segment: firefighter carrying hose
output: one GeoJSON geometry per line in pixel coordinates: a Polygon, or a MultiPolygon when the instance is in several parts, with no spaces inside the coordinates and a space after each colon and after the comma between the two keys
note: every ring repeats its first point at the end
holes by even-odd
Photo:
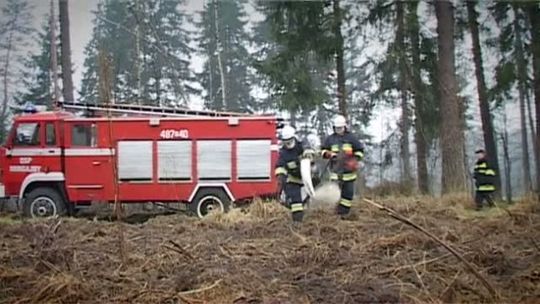
{"type": "Polygon", "coordinates": [[[292,220],[295,222],[302,222],[304,214],[304,207],[302,199],[301,188],[303,185],[301,174],[300,162],[303,156],[307,155],[311,151],[308,149],[304,150],[303,145],[296,139],[296,132],[294,128],[290,126],[286,126],[282,129],[281,136],[283,147],[280,149],[278,162],[276,166],[275,173],[278,179],[278,196],[283,190],[285,193],[287,206],[290,208],[292,215],[292,220]]]}
{"type": "Polygon", "coordinates": [[[334,133],[328,136],[325,140],[321,148],[321,153],[324,158],[330,159],[330,168],[331,172],[330,179],[339,182],[341,193],[341,198],[337,207],[337,214],[343,216],[348,214],[352,205],[352,200],[354,195],[355,185],[359,163],[364,158],[364,146],[353,134],[348,131],[345,117],[341,115],[337,115],[333,121],[333,125],[334,133]]]}
{"type": "Polygon", "coordinates": [[[495,171],[489,165],[486,155],[485,151],[483,149],[479,149],[474,153],[477,155],[477,159],[476,163],[474,167],[474,171],[473,176],[475,180],[475,201],[477,210],[481,210],[483,206],[483,200],[488,201],[487,202],[490,207],[494,205],[491,195],[496,189],[494,183],[494,179],[496,175],[495,171]]]}

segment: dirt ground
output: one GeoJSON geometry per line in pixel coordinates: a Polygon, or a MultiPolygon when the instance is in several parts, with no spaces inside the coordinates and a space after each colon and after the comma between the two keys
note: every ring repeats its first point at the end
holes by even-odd
{"type": "Polygon", "coordinates": [[[523,201],[507,207],[478,212],[468,209],[469,199],[454,197],[441,201],[431,198],[389,198],[379,201],[426,229],[456,250],[493,289],[493,293],[460,261],[442,246],[425,235],[361,201],[355,202],[353,215],[347,220],[338,219],[330,210],[310,210],[300,228],[291,226],[289,211],[274,202],[256,202],[246,209],[235,209],[227,214],[212,215],[201,220],[183,215],[156,216],[142,223],[97,220],[90,218],[66,218],[35,221],[23,221],[13,216],[0,217],[0,303],[450,303],[540,303],[540,203],[531,201],[523,201]]]}

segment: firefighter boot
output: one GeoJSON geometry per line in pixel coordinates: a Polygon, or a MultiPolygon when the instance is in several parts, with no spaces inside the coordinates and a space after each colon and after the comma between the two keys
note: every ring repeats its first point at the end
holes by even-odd
{"type": "Polygon", "coordinates": [[[481,211],[483,207],[483,202],[484,198],[482,193],[478,191],[476,191],[475,196],[475,210],[477,211],[481,211]]]}
{"type": "Polygon", "coordinates": [[[304,213],[303,210],[303,203],[292,203],[291,206],[292,218],[293,222],[302,222],[304,213]]]}
{"type": "Polygon", "coordinates": [[[495,204],[492,197],[490,193],[486,193],[485,197],[489,207],[495,207],[495,204]]]}
{"type": "Polygon", "coordinates": [[[343,218],[347,215],[349,214],[352,204],[351,200],[343,198],[342,197],[337,207],[337,214],[343,218]]]}
{"type": "Polygon", "coordinates": [[[303,220],[304,212],[302,211],[295,211],[297,212],[292,212],[292,219],[294,223],[301,223],[303,220]]]}

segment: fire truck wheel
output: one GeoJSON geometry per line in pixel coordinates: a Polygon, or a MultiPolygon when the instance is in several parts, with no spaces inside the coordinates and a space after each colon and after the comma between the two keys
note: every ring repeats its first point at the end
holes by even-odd
{"type": "Polygon", "coordinates": [[[230,204],[230,200],[223,190],[214,188],[209,188],[207,189],[202,189],[198,191],[193,200],[189,205],[190,210],[194,213],[200,218],[205,217],[208,213],[217,211],[220,212],[227,212],[230,204]]]}
{"type": "Polygon", "coordinates": [[[44,217],[48,217],[65,214],[66,210],[65,203],[60,194],[55,190],[51,188],[45,187],[41,187],[33,190],[27,195],[25,201],[23,210],[25,215],[34,218],[44,217]]]}

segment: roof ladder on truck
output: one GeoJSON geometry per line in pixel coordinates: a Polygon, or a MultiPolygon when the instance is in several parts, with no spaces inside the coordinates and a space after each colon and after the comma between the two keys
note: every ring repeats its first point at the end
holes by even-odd
{"type": "Polygon", "coordinates": [[[143,105],[125,104],[99,104],[85,103],[69,102],[63,101],[65,102],[58,102],[60,107],[67,110],[75,110],[86,111],[90,113],[101,112],[107,113],[130,114],[137,114],[152,115],[164,117],[176,117],[197,116],[220,117],[229,117],[252,116],[253,114],[233,112],[224,112],[204,110],[194,110],[183,108],[160,107],[143,105]]]}

